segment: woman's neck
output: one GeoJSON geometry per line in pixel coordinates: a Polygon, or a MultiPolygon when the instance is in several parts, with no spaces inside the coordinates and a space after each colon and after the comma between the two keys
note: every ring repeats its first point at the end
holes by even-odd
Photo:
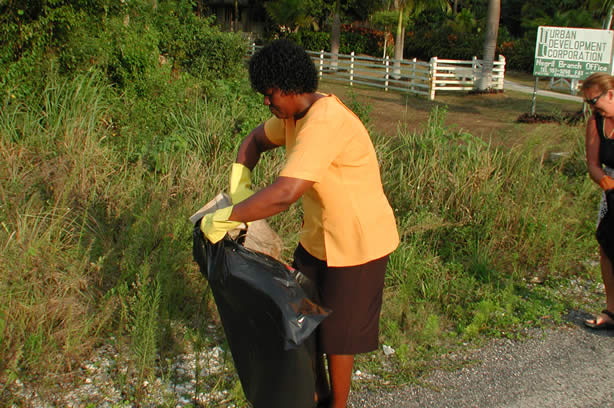
{"type": "Polygon", "coordinates": [[[302,95],[301,102],[301,108],[294,116],[295,121],[302,119],[307,113],[313,104],[318,100],[326,96],[319,93],[307,93],[302,95]]]}

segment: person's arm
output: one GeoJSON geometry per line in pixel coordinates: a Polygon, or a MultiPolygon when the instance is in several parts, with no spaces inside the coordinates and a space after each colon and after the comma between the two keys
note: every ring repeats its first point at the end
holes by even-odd
{"type": "Polygon", "coordinates": [[[250,132],[250,133],[242,142],[238,150],[236,162],[245,165],[251,172],[259,160],[261,153],[279,147],[279,146],[271,142],[266,136],[264,128],[264,124],[261,124],[250,132]]]}
{"type": "Polygon", "coordinates": [[[597,125],[595,116],[591,116],[587,124],[585,137],[586,155],[587,165],[589,174],[592,180],[599,185],[605,190],[614,187],[614,180],[605,174],[599,159],[600,139],[597,129],[597,125]]]}
{"type": "Polygon", "coordinates": [[[230,182],[230,193],[233,205],[216,211],[210,214],[205,215],[201,221],[201,229],[205,236],[213,243],[219,242],[228,231],[238,226],[241,222],[245,223],[266,218],[286,210],[290,205],[298,200],[316,182],[303,179],[280,176],[269,186],[255,193],[249,189],[251,169],[256,165],[262,152],[269,150],[278,146],[266,137],[263,124],[252,131],[248,137],[241,143],[237,157],[237,162],[233,164],[233,169],[230,182]]]}
{"type": "Polygon", "coordinates": [[[270,150],[278,146],[269,140],[265,134],[264,125],[263,123],[250,132],[250,134],[244,139],[239,147],[236,161],[232,164],[229,182],[229,194],[233,204],[237,204],[254,194],[251,188],[251,172],[259,160],[261,153],[265,151],[270,150]]]}
{"type": "Polygon", "coordinates": [[[250,195],[240,201],[232,199],[234,205],[220,209],[203,217],[200,226],[202,233],[213,243],[217,243],[225,236],[226,232],[237,227],[241,222],[245,223],[266,218],[286,210],[290,205],[298,200],[315,182],[297,178],[280,176],[270,185],[264,189],[250,195]]]}
{"type": "Polygon", "coordinates": [[[233,221],[247,222],[266,218],[279,213],[287,209],[303,195],[314,183],[313,181],[279,176],[272,184],[261,190],[255,193],[250,197],[234,206],[229,219],[233,221]]]}

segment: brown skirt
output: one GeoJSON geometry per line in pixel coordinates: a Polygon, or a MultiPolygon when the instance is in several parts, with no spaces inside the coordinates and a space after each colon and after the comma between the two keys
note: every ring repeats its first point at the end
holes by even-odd
{"type": "Polygon", "coordinates": [[[317,302],[333,311],[321,324],[316,331],[318,351],[322,353],[343,355],[365,353],[378,349],[379,321],[382,302],[382,296],[388,255],[361,265],[346,267],[328,267],[325,261],[319,260],[310,254],[299,244],[294,254],[293,267],[311,279],[317,288],[319,297],[317,302]]]}

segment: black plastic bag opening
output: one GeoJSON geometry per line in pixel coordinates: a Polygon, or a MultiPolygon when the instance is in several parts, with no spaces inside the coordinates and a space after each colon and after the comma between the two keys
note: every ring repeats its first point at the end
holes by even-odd
{"type": "Polygon", "coordinates": [[[215,245],[204,238],[198,220],[193,229],[193,256],[210,285],[228,342],[236,369],[246,397],[255,407],[280,408],[312,408],[315,389],[313,367],[313,359],[315,351],[312,333],[329,312],[309,299],[300,282],[308,283],[308,279],[299,272],[267,255],[250,251],[227,236],[215,245]]]}

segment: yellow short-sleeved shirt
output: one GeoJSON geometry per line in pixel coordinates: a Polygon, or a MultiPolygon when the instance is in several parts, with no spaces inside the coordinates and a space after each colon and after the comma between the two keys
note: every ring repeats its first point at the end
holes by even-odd
{"type": "Polygon", "coordinates": [[[383,191],[377,158],[372,142],[366,129],[358,117],[352,112],[334,95],[327,95],[313,103],[306,115],[300,120],[271,118],[265,122],[265,134],[272,143],[286,146],[286,164],[279,175],[313,181],[314,185],[302,197],[304,221],[300,236],[300,243],[312,256],[326,261],[329,266],[350,266],[362,264],[389,254],[398,246],[399,238],[393,212],[383,191]]]}

